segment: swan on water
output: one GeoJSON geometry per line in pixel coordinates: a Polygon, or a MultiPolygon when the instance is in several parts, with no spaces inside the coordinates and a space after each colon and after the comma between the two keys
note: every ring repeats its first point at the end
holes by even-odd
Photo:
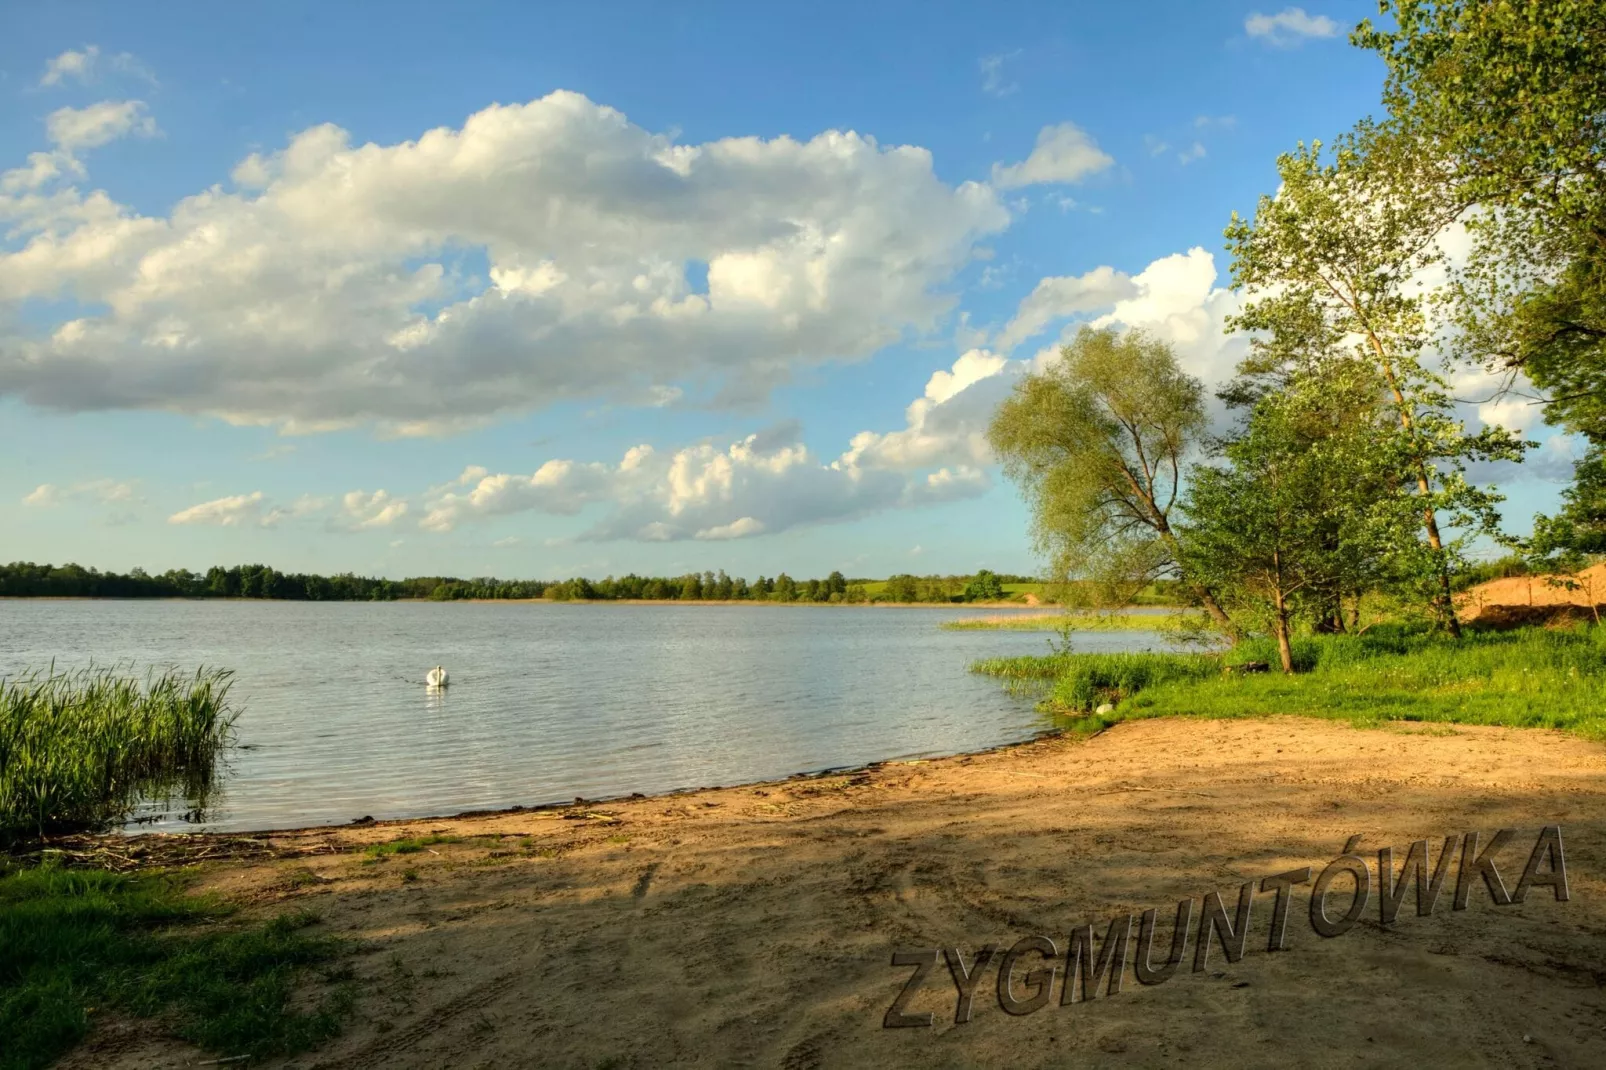
{"type": "Polygon", "coordinates": [[[429,671],[426,677],[427,686],[433,688],[445,688],[448,684],[448,674],[441,666],[437,666],[429,671]]]}

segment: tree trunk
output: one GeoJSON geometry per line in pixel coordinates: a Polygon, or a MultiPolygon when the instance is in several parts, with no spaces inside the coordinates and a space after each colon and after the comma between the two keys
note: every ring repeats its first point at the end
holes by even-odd
{"type": "Polygon", "coordinates": [[[1274,591],[1275,611],[1274,627],[1282,670],[1286,675],[1294,672],[1292,660],[1287,607],[1281,588],[1274,591]]]}
{"type": "MultiPolygon", "coordinates": [[[[1235,646],[1241,639],[1241,633],[1222,607],[1212,591],[1202,584],[1188,580],[1184,574],[1184,584],[1197,597],[1207,612],[1226,636],[1231,644],[1235,646]]],[[[1173,559],[1180,564],[1182,557],[1177,539],[1163,516],[1159,516],[1156,528],[1171,550],[1173,559]]]]}
{"type": "MultiPolygon", "coordinates": [[[[1424,508],[1424,523],[1430,546],[1434,552],[1440,590],[1434,601],[1441,619],[1452,636],[1459,639],[1462,633],[1456,614],[1451,590],[1449,573],[1434,509],[1428,503],[1424,508]]],[[[1391,361],[1387,356],[1380,339],[1375,334],[1369,336],[1373,347],[1380,360],[1391,392],[1396,403],[1400,424],[1410,438],[1414,449],[1417,440],[1410,408],[1399,386],[1391,361]]],[[[1419,453],[1415,456],[1419,497],[1426,499],[1432,494],[1425,461],[1419,453]]]]}

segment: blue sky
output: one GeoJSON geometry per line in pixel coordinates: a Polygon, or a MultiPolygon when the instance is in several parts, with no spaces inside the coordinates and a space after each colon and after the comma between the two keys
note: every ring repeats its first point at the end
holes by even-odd
{"type": "MultiPolygon", "coordinates": [[[[9,5],[0,72],[0,456],[0,557],[160,569],[252,560],[291,570],[543,576],[724,568],[740,574],[1034,571],[1023,507],[980,443],[987,413],[1018,375],[1080,321],[1144,327],[1171,340],[1188,369],[1213,384],[1230,372],[1243,344],[1220,331],[1233,306],[1220,230],[1274,186],[1274,156],[1301,140],[1331,137],[1376,108],[1382,67],[1345,40],[1373,3],[1332,2],[1301,8],[1234,3],[768,5],[280,4],[248,10],[197,4],[9,5]]],[[[1501,472],[1514,530],[1554,501],[1566,465],[1501,472]]],[[[1547,437],[1529,412],[1485,407],[1481,414],[1547,437]]]]}

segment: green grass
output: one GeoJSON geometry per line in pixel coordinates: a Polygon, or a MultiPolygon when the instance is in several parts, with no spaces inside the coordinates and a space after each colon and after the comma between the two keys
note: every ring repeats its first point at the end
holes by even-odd
{"type": "Polygon", "coordinates": [[[0,844],[61,830],[104,827],[126,817],[141,798],[181,795],[202,804],[215,776],[216,758],[228,740],[236,711],[227,700],[231,677],[228,672],[201,670],[192,676],[169,672],[140,679],[105,669],[59,672],[0,678],[0,844]]]}
{"type": "Polygon", "coordinates": [[[1117,613],[1025,614],[1009,613],[979,617],[965,618],[943,622],[942,627],[949,630],[1003,630],[1056,632],[1068,629],[1075,631],[1104,631],[1159,630],[1176,620],[1176,615],[1152,613],[1142,614],[1117,613]]]}
{"type": "Polygon", "coordinates": [[[246,1055],[257,1058],[306,1050],[336,1033],[354,998],[350,987],[333,964],[344,946],[337,938],[310,933],[315,917],[299,912],[245,927],[227,924],[230,907],[213,898],[186,894],[182,876],[154,872],[134,876],[47,866],[0,871],[0,1050],[0,1070],[27,1070],[48,1065],[82,1039],[95,1017],[108,1011],[161,1020],[173,1033],[223,1057],[246,1055]],[[323,983],[312,998],[293,998],[306,974],[323,965],[323,983]]]}
{"type": "Polygon", "coordinates": [[[420,853],[432,845],[459,842],[462,837],[447,835],[433,834],[425,837],[402,838],[384,843],[371,844],[364,848],[364,852],[370,860],[379,860],[394,855],[400,855],[420,853]]]}
{"type": "Polygon", "coordinates": [[[1067,654],[978,662],[972,669],[1042,693],[1042,710],[1082,718],[1103,702],[1113,702],[1115,710],[1098,718],[1105,725],[1128,719],[1159,716],[1235,717],[1286,714],[1341,719],[1364,725],[1408,721],[1564,729],[1592,738],[1606,739],[1606,629],[1581,625],[1566,628],[1526,628],[1505,632],[1470,632],[1461,641],[1400,626],[1380,626],[1363,636],[1309,636],[1294,640],[1295,673],[1223,674],[1223,665],[1253,661],[1278,662],[1270,640],[1250,640],[1228,654],[1067,654]]]}

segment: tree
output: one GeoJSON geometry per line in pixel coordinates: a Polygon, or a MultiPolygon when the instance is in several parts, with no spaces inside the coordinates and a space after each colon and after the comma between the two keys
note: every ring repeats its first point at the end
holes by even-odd
{"type": "Polygon", "coordinates": [[[915,602],[919,599],[918,582],[912,574],[896,574],[889,578],[884,589],[884,600],[896,603],[910,603],[915,602]]]}
{"type": "Polygon", "coordinates": [[[1226,231],[1234,283],[1247,292],[1243,311],[1228,320],[1228,328],[1303,340],[1316,328],[1329,343],[1347,345],[1353,355],[1378,370],[1406,444],[1404,462],[1416,486],[1436,614],[1448,632],[1461,634],[1451,595],[1451,575],[1459,553],[1442,536],[1438,513],[1449,509],[1458,523],[1499,538],[1498,494],[1469,487],[1462,474],[1469,460],[1520,459],[1524,443],[1498,426],[1470,436],[1455,418],[1446,380],[1422,358],[1432,332],[1419,291],[1421,274],[1443,261],[1438,239],[1466,208],[1444,183],[1441,163],[1414,152],[1412,143],[1363,122],[1325,158],[1319,142],[1282,155],[1277,162],[1282,187],[1276,196],[1262,196],[1252,222],[1234,215],[1226,231]]]}
{"type": "Polygon", "coordinates": [[[773,596],[777,601],[788,602],[794,601],[797,596],[797,586],[794,580],[787,574],[783,572],[775,578],[773,586],[773,596]]]}
{"type": "Polygon", "coordinates": [[[1227,467],[1204,465],[1193,468],[1184,507],[1186,538],[1182,541],[1189,571],[1270,623],[1284,673],[1294,672],[1290,639],[1294,622],[1302,618],[1315,622],[1332,619],[1335,592],[1360,585],[1413,522],[1410,509],[1392,511],[1395,524],[1377,522],[1390,516],[1389,505],[1410,500],[1398,492],[1380,502],[1382,509],[1355,499],[1343,484],[1365,469],[1365,457],[1376,455],[1365,422],[1334,427],[1327,423],[1319,399],[1329,385],[1326,381],[1297,380],[1259,400],[1250,411],[1243,430],[1220,450],[1227,467]]]}
{"type": "MultiPolygon", "coordinates": [[[[1181,371],[1169,346],[1138,331],[1125,333],[1083,327],[1048,368],[1024,376],[994,416],[987,435],[1009,478],[1020,484],[1032,511],[1032,533],[1037,549],[1051,560],[1051,573],[1060,580],[1113,561],[1139,569],[1143,582],[1179,571],[1182,555],[1170,518],[1179,492],[1181,465],[1205,427],[1200,382],[1181,371]]],[[[1225,634],[1236,637],[1238,631],[1209,588],[1183,572],[1183,579],[1225,634]]]]}
{"type": "Polygon", "coordinates": [[[1560,515],[1536,521],[1536,544],[1555,554],[1587,552],[1606,525],[1606,321],[1606,66],[1606,6],[1595,0],[1490,3],[1473,0],[1383,0],[1379,9],[1395,18],[1396,29],[1384,32],[1365,21],[1354,34],[1355,44],[1378,51],[1389,68],[1383,96],[1393,124],[1444,165],[1445,181],[1457,198],[1479,208],[1466,221],[1474,241],[1466,264],[1453,275],[1448,297],[1459,331],[1455,339],[1460,355],[1487,368],[1524,373],[1545,395],[1547,421],[1584,435],[1590,444],[1560,515]]]}
{"type": "Polygon", "coordinates": [[[981,569],[966,584],[962,597],[967,602],[984,601],[1001,601],[1004,597],[1003,586],[998,576],[989,570],[981,569]]]}

